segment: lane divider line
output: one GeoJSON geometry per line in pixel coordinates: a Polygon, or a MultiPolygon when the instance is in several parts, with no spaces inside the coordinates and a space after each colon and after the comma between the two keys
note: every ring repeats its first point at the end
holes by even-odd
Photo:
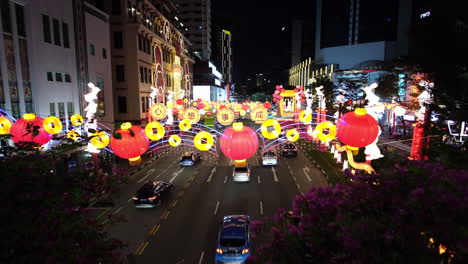
{"type": "Polygon", "coordinates": [[[293,179],[296,183],[297,180],[295,176],[293,176],[293,179]]]}
{"type": "Polygon", "coordinates": [[[164,171],[159,174],[154,178],[155,180],[165,173],[170,167],[175,164],[177,160],[176,160],[170,164],[164,171]]]}
{"type": "Polygon", "coordinates": [[[214,167],[211,171],[209,178],[207,179],[207,183],[209,183],[210,182],[212,177],[216,171],[216,167],[214,167]]]}
{"type": "Polygon", "coordinates": [[[166,218],[170,215],[171,211],[165,211],[167,212],[163,219],[163,220],[168,219],[166,218]]]}
{"type": "Polygon", "coordinates": [[[145,242],[141,250],[138,255],[141,255],[147,246],[148,246],[149,242],[145,242]]]}
{"type": "Polygon", "coordinates": [[[217,212],[219,205],[219,201],[217,201],[216,207],[214,213],[215,216],[217,213],[217,212]]]}
{"type": "Polygon", "coordinates": [[[132,196],[128,201],[129,202],[131,202],[133,198],[132,196]]]}
{"type": "Polygon", "coordinates": [[[260,176],[258,176],[258,184],[260,184],[261,183],[260,176]]]}
{"type": "Polygon", "coordinates": [[[260,214],[263,215],[263,205],[261,200],[260,203],[260,214]]]}
{"type": "Polygon", "coordinates": [[[174,200],[172,204],[171,203],[171,207],[175,207],[178,201],[179,200],[174,200]]]}
{"type": "Polygon", "coordinates": [[[204,255],[204,251],[202,251],[198,264],[201,264],[203,261],[204,255]]]}
{"type": "Polygon", "coordinates": [[[112,208],[108,208],[106,209],[100,214],[95,218],[98,219],[103,216],[106,212],[110,210],[112,208]]]}
{"type": "Polygon", "coordinates": [[[227,176],[225,176],[224,184],[226,184],[227,180],[227,176]]]}
{"type": "Polygon", "coordinates": [[[299,191],[300,190],[300,186],[297,182],[296,184],[299,191]]]}
{"type": "Polygon", "coordinates": [[[185,169],[185,168],[186,167],[182,168],[176,172],[174,174],[173,172],[173,177],[171,178],[169,182],[172,183],[173,183],[173,182],[178,175],[185,169]]]}
{"type": "Polygon", "coordinates": [[[160,224],[156,224],[158,225],[155,225],[152,229],[150,233],[151,235],[155,235],[158,231],[160,227],[160,224]]]}
{"type": "Polygon", "coordinates": [[[144,242],[142,242],[135,252],[135,255],[138,255],[144,244],[144,242]]]}
{"type": "Polygon", "coordinates": [[[274,181],[277,182],[278,182],[278,179],[276,174],[276,170],[273,166],[272,168],[273,175],[274,177],[274,181]]]}
{"type": "Polygon", "coordinates": [[[152,172],[154,172],[155,169],[153,168],[149,170],[148,171],[144,177],[137,181],[137,183],[139,183],[145,179],[149,176],[150,176],[152,172]]]}
{"type": "Polygon", "coordinates": [[[112,214],[115,215],[116,214],[124,208],[121,206],[112,214]]]}

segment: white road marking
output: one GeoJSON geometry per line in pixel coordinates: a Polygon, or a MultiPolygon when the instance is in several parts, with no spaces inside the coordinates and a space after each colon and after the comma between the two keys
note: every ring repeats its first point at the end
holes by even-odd
{"type": "Polygon", "coordinates": [[[297,182],[296,184],[299,191],[300,190],[300,186],[297,182]]]}
{"type": "Polygon", "coordinates": [[[160,173],[154,178],[155,180],[165,173],[171,166],[175,164],[177,160],[176,160],[170,164],[164,171],[160,173]]]}
{"type": "Polygon", "coordinates": [[[154,168],[151,169],[147,172],[145,176],[138,181],[136,182],[139,183],[145,179],[153,172],[154,172],[154,168]]]}
{"type": "Polygon", "coordinates": [[[128,201],[129,202],[131,202],[133,198],[132,196],[128,201]]]}
{"type": "Polygon", "coordinates": [[[260,185],[261,181],[259,175],[258,178],[258,182],[260,185]]]}
{"type": "Polygon", "coordinates": [[[212,177],[216,170],[216,167],[214,167],[211,172],[209,178],[207,179],[207,183],[209,183],[210,182],[212,177]]]}
{"type": "Polygon", "coordinates": [[[202,251],[198,264],[201,264],[203,261],[204,255],[204,251],[202,251]]]}
{"type": "Polygon", "coordinates": [[[181,169],[174,173],[173,172],[173,177],[171,178],[169,182],[172,183],[173,183],[173,182],[175,179],[185,168],[181,168],[181,169]]]}
{"type": "Polygon", "coordinates": [[[113,214],[116,214],[124,208],[122,206],[118,208],[113,214]]]}
{"type": "Polygon", "coordinates": [[[258,158],[256,158],[256,162],[258,168],[259,165],[258,158]]]}
{"type": "Polygon", "coordinates": [[[304,167],[306,168],[303,168],[303,171],[307,179],[311,182],[312,181],[308,173],[309,171],[310,173],[310,169],[308,167],[304,167]]]}
{"type": "Polygon", "coordinates": [[[263,214],[263,208],[262,201],[260,201],[260,212],[262,216],[263,214]]]}
{"type": "Polygon", "coordinates": [[[214,215],[218,214],[217,213],[217,212],[219,205],[219,200],[216,205],[215,212],[214,210],[214,215]]]}
{"type": "Polygon", "coordinates": [[[227,177],[226,175],[224,182],[224,185],[227,181],[227,177]]]}
{"type": "Polygon", "coordinates": [[[295,176],[293,176],[294,181],[296,181],[297,180],[295,176]]]}
{"type": "Polygon", "coordinates": [[[277,179],[276,171],[274,167],[272,167],[272,171],[274,176],[274,181],[277,182],[278,182],[278,177],[277,179]]]}

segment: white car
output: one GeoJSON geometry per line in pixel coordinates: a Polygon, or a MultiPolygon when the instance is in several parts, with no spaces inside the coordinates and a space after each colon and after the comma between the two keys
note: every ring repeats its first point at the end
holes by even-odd
{"type": "Polygon", "coordinates": [[[247,166],[243,167],[234,167],[233,174],[233,181],[236,182],[249,182],[250,180],[250,170],[247,166]]]}
{"type": "Polygon", "coordinates": [[[277,156],[275,152],[276,151],[268,151],[264,153],[263,152],[262,159],[262,165],[267,166],[272,166],[277,165],[277,156]]]}

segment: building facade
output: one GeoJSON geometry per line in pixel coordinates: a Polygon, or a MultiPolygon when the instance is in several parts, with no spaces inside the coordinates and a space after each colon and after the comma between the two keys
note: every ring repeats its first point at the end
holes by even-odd
{"type": "Polygon", "coordinates": [[[336,65],[332,64],[326,65],[328,64],[314,64],[314,61],[310,58],[302,61],[298,64],[289,69],[289,80],[288,84],[292,86],[299,86],[308,87],[318,81],[317,80],[326,78],[331,79],[333,74],[337,69],[336,65]]]}
{"type": "Polygon", "coordinates": [[[221,32],[221,39],[222,43],[221,47],[222,53],[222,69],[223,79],[225,83],[231,84],[232,82],[232,47],[231,49],[232,41],[232,36],[230,31],[223,29],[221,32]]]}
{"type": "Polygon", "coordinates": [[[114,109],[116,122],[130,121],[137,124],[146,122],[150,105],[156,102],[164,103],[170,90],[173,94],[173,100],[182,97],[191,99],[192,79],[192,70],[193,60],[188,53],[190,43],[178,29],[170,22],[169,17],[175,13],[176,7],[171,1],[153,0],[137,1],[133,0],[127,1],[113,1],[109,7],[111,15],[111,48],[114,94],[114,109]],[[157,94],[153,103],[150,98],[152,91],[151,86],[156,88],[157,94]]]}

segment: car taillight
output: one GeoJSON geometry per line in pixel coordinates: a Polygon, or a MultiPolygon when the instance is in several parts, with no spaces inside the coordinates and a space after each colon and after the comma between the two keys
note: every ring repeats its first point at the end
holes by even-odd
{"type": "Polygon", "coordinates": [[[219,248],[217,248],[216,251],[217,253],[222,254],[223,254],[223,250],[219,248]]]}
{"type": "Polygon", "coordinates": [[[249,252],[249,249],[243,249],[242,252],[242,254],[245,254],[249,252]]]}
{"type": "Polygon", "coordinates": [[[133,200],[139,200],[139,198],[137,197],[133,197],[133,200]]]}
{"type": "Polygon", "coordinates": [[[148,200],[154,200],[158,197],[157,196],[153,196],[153,197],[148,198],[148,200]]]}

